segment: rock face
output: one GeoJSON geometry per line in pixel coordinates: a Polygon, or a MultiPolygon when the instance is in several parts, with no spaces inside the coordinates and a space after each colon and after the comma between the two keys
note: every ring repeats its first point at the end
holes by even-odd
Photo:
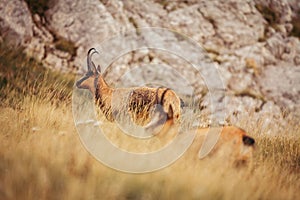
{"type": "Polygon", "coordinates": [[[8,40],[13,42],[19,45],[26,45],[33,36],[33,23],[31,17],[31,15],[27,7],[25,2],[21,1],[1,1],[0,4],[0,10],[1,14],[0,18],[1,32],[2,37],[6,37],[7,39],[8,40]]]}
{"type": "Polygon", "coordinates": [[[103,52],[102,57],[95,57],[95,62],[102,63],[104,74],[110,84],[117,86],[131,86],[153,84],[163,84],[173,88],[183,96],[196,95],[202,115],[208,117],[213,112],[208,108],[211,103],[225,103],[225,108],[218,112],[227,112],[225,121],[247,127],[259,124],[263,127],[262,131],[273,132],[271,125],[278,132],[286,126],[286,112],[299,118],[300,108],[300,48],[299,35],[295,35],[300,27],[296,19],[300,19],[299,12],[300,6],[297,0],[220,0],[167,1],[151,0],[143,2],[136,0],[131,1],[103,0],[51,0],[42,15],[34,13],[24,0],[1,0],[0,5],[0,17],[1,37],[12,43],[24,46],[27,53],[39,60],[47,67],[64,71],[85,71],[84,62],[87,50],[91,47],[96,46],[103,52]],[[213,88],[227,89],[222,98],[210,99],[213,88]],[[135,28],[160,27],[171,31],[151,32],[135,28]],[[160,47],[160,49],[138,50],[141,45],[160,47]],[[191,45],[190,38],[201,46],[203,51],[198,51],[196,46],[191,45]],[[190,60],[201,67],[191,67],[190,60]],[[224,88],[220,88],[219,79],[224,83],[224,88]],[[211,69],[217,69],[220,75],[216,75],[211,69]],[[247,119],[245,123],[239,122],[242,117],[247,119]],[[172,52],[162,51],[170,48],[172,52]],[[113,64],[108,66],[114,58],[113,64]]]}

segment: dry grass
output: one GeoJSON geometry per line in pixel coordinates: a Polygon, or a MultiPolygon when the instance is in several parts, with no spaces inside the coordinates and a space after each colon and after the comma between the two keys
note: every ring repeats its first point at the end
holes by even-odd
{"type": "MultiPolygon", "coordinates": [[[[251,135],[256,138],[257,146],[253,166],[238,169],[224,165],[222,160],[209,159],[199,160],[188,152],[173,165],[157,172],[137,175],[122,173],[106,167],[92,157],[84,148],[80,141],[73,122],[71,102],[71,93],[73,77],[58,74],[46,71],[33,61],[14,51],[10,51],[1,46],[0,75],[0,96],[1,100],[0,109],[0,199],[295,199],[299,198],[300,178],[300,145],[299,130],[293,135],[283,133],[279,136],[274,137],[261,134],[251,135]]],[[[257,134],[259,128],[255,126],[256,130],[249,131],[257,134]]]]}

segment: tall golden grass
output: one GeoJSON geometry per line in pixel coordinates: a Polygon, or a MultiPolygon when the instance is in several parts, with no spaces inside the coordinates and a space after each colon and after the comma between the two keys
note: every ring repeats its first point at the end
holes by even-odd
{"type": "Polygon", "coordinates": [[[292,135],[283,132],[275,136],[266,135],[259,131],[260,127],[255,127],[249,132],[256,140],[256,148],[253,165],[248,167],[240,168],[224,165],[222,160],[209,159],[199,160],[188,152],[174,164],[157,172],[136,175],[119,172],[105,166],[96,160],[86,151],[81,143],[76,131],[72,116],[71,95],[74,77],[70,75],[63,75],[48,71],[32,59],[27,58],[19,51],[9,49],[6,45],[1,44],[0,55],[0,159],[0,199],[297,199],[300,194],[300,139],[298,130],[292,135]]]}

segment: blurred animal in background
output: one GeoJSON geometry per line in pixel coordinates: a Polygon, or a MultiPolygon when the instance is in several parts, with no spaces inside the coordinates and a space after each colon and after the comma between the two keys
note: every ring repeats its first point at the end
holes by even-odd
{"type": "MultiPolygon", "coordinates": [[[[191,147],[192,151],[197,151],[192,153],[193,156],[197,152],[200,152],[203,147],[203,142],[205,142],[204,137],[208,137],[208,134],[214,135],[218,134],[217,142],[211,148],[207,155],[208,156],[203,157],[204,160],[211,157],[220,158],[225,161],[235,165],[236,166],[241,166],[252,163],[254,148],[255,150],[255,140],[251,137],[242,129],[234,126],[224,126],[222,127],[198,128],[196,131],[196,136],[194,141],[191,147]]],[[[202,158],[200,154],[198,153],[198,157],[202,158]]]]}

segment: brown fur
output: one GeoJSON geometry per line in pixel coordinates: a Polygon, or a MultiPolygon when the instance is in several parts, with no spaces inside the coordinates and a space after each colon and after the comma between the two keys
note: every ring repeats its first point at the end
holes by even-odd
{"type": "MultiPolygon", "coordinates": [[[[213,133],[209,131],[219,130],[221,131],[217,142],[212,149],[204,159],[214,158],[218,158],[222,160],[227,163],[234,164],[232,165],[238,166],[246,164],[251,164],[253,157],[253,152],[255,147],[255,143],[254,139],[249,136],[245,131],[237,127],[233,126],[223,126],[225,127],[202,128],[194,128],[190,130],[190,133],[182,133],[185,134],[190,134],[194,133],[196,134],[193,142],[191,146],[185,154],[189,154],[187,155],[194,159],[199,159],[198,155],[201,149],[207,135],[213,133]],[[250,140],[251,142],[245,140],[245,138],[250,140]]],[[[164,128],[157,135],[162,141],[166,140],[169,141],[176,136],[178,129],[174,126],[169,123],[166,123],[164,128]],[[171,128],[166,126],[173,126],[171,128]]]]}
{"type": "MultiPolygon", "coordinates": [[[[92,48],[88,53],[88,73],[76,83],[77,88],[88,89],[93,95],[94,93],[96,103],[109,121],[114,121],[114,116],[115,112],[121,112],[124,107],[124,103],[127,109],[125,112],[129,113],[136,124],[144,124],[148,122],[151,117],[152,111],[156,104],[160,105],[162,108],[162,112],[166,115],[168,120],[156,136],[159,138],[168,140],[173,137],[178,133],[178,129],[180,116],[180,111],[181,101],[174,91],[167,88],[151,88],[147,87],[125,88],[113,88],[108,85],[100,74],[100,67],[96,68],[94,64],[91,60],[91,55],[94,53],[92,48]],[[114,102],[114,106],[112,106],[112,102],[114,102]],[[174,121],[176,125],[172,125],[174,121]]],[[[246,132],[239,128],[232,126],[223,126],[216,144],[208,155],[209,158],[212,155],[218,155],[227,160],[231,159],[238,162],[247,162],[252,159],[252,155],[254,147],[254,139],[248,136],[246,132]]],[[[197,131],[194,142],[188,152],[193,151],[196,157],[204,141],[204,136],[210,135],[209,128],[197,128],[191,131],[197,131]]],[[[218,128],[210,128],[214,130],[218,128]]],[[[182,133],[186,135],[190,133],[182,133]]]]}
{"type": "Polygon", "coordinates": [[[151,119],[151,113],[156,104],[161,105],[163,109],[161,114],[166,114],[168,120],[172,120],[176,123],[179,123],[180,115],[180,99],[173,90],[165,88],[151,88],[147,87],[125,88],[113,88],[108,85],[100,73],[100,66],[97,70],[94,64],[91,60],[91,55],[97,51],[94,49],[90,49],[87,56],[88,70],[87,74],[79,80],[77,81],[76,86],[82,89],[88,89],[95,97],[96,104],[98,105],[105,116],[109,121],[114,121],[115,114],[119,114],[122,112],[128,112],[135,123],[139,125],[144,125],[148,123],[151,119]],[[127,110],[123,111],[125,107],[127,110]]]}
{"type": "MultiPolygon", "coordinates": [[[[213,151],[208,154],[208,156],[215,155],[220,156],[223,158],[227,158],[227,160],[231,160],[234,164],[238,164],[242,163],[251,162],[252,160],[253,152],[254,148],[254,139],[253,139],[243,130],[237,127],[233,126],[223,126],[221,130],[220,136],[216,144],[212,150],[213,151]],[[253,144],[248,144],[243,141],[245,137],[249,138],[249,139],[253,140],[253,144]]],[[[199,129],[197,130],[197,134],[195,142],[195,146],[203,142],[200,141],[203,141],[203,137],[201,139],[201,136],[205,136],[210,133],[209,132],[209,128],[204,128],[206,129],[199,129]]],[[[220,129],[218,128],[210,128],[213,129],[220,129]]]]}

